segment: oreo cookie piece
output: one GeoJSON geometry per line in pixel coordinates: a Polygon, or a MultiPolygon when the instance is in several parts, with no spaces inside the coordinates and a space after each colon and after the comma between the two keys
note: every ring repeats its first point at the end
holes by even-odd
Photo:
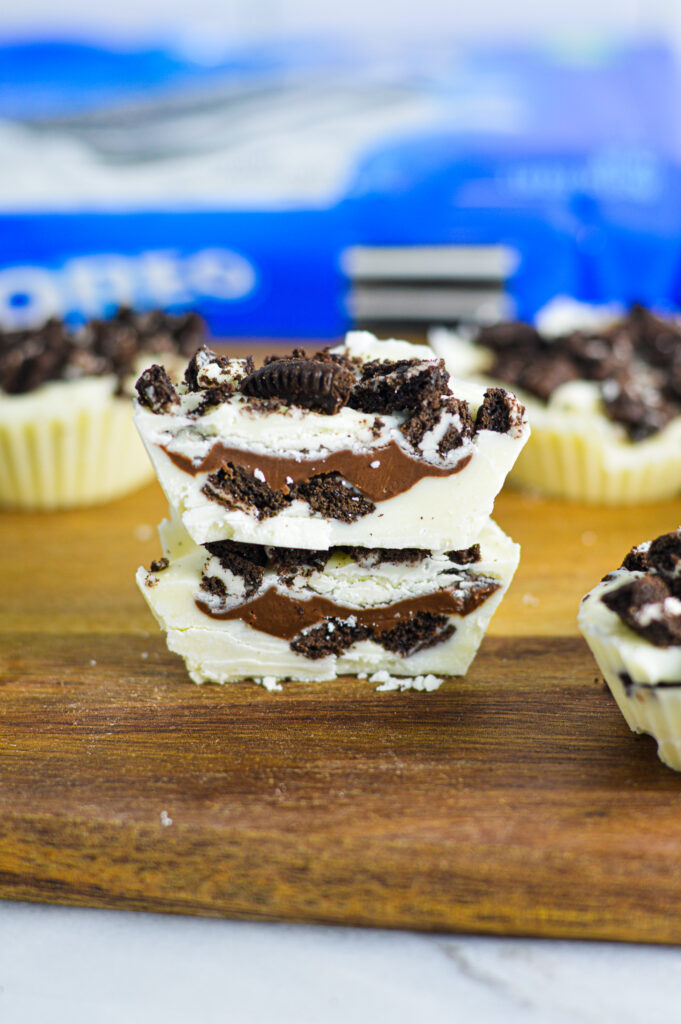
{"type": "Polygon", "coordinates": [[[478,410],[475,421],[475,432],[482,430],[489,430],[500,433],[506,433],[521,420],[523,408],[514,396],[502,388],[488,388],[485,393],[483,403],[478,410]]]}
{"type": "Polygon", "coordinates": [[[647,567],[653,569],[667,581],[675,592],[681,589],[681,534],[678,530],[663,535],[655,539],[649,546],[646,557],[647,567]]]}
{"type": "Polygon", "coordinates": [[[286,403],[332,415],[338,413],[347,402],[355,380],[354,375],[338,363],[304,358],[290,358],[273,360],[250,374],[241,382],[241,391],[248,396],[262,398],[277,398],[286,403]]]}
{"type": "MultiPolygon", "coordinates": [[[[662,577],[652,572],[647,572],[645,575],[630,581],[604,594],[602,600],[606,606],[617,614],[624,624],[656,646],[664,647],[681,644],[681,615],[671,611],[665,607],[665,603],[671,596],[671,589],[662,577]]],[[[674,599],[678,605],[678,599],[674,599]]]]}
{"type": "Polygon", "coordinates": [[[156,414],[168,412],[173,405],[179,404],[179,399],[174,387],[164,368],[155,363],[141,374],[135,385],[140,402],[152,412],[156,414]]]}

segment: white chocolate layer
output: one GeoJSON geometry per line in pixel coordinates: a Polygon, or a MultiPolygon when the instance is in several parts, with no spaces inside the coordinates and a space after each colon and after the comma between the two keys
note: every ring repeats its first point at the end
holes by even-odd
{"type": "MultiPolygon", "coordinates": [[[[139,569],[137,582],[161,628],[166,632],[168,648],[184,658],[190,677],[196,682],[212,681],[222,683],[243,679],[277,681],[282,680],[325,681],[344,674],[369,675],[380,672],[403,677],[433,674],[439,676],[464,675],[474,657],[493,614],[508,588],[519,560],[519,548],[490,519],[480,534],[481,560],[466,567],[479,575],[495,578],[501,586],[469,615],[449,617],[456,630],[451,638],[404,658],[371,640],[360,641],[341,654],[311,660],[292,650],[287,640],[251,628],[241,620],[221,620],[205,614],[196,606],[200,577],[208,553],[195,545],[178,522],[163,523],[160,532],[170,567],[156,574],[139,569]]],[[[442,576],[445,567],[455,568],[440,552],[416,565],[382,564],[368,568],[334,552],[327,570],[314,571],[307,579],[298,578],[288,595],[302,599],[320,594],[346,607],[366,608],[382,606],[452,585],[457,575],[442,576]]]]}
{"type": "MultiPolygon", "coordinates": [[[[196,419],[190,415],[201,396],[188,394],[168,414],[156,414],[137,404],[136,422],[169,504],[197,544],[223,539],[277,546],[322,549],[340,545],[442,548],[464,548],[474,542],[493,509],[494,501],[530,432],[525,420],[506,435],[484,429],[445,456],[437,455],[437,430],[426,436],[421,449],[423,460],[445,469],[470,456],[467,466],[453,475],[424,477],[405,492],[376,503],[375,511],[349,524],[321,516],[302,501],[293,502],[276,515],[258,520],[256,511],[225,507],[202,492],[208,472],[193,475],[178,468],[164,449],[192,460],[197,466],[216,442],[252,455],[286,458],[301,462],[345,450],[366,456],[376,450],[378,470],[379,450],[394,441],[411,457],[415,456],[399,429],[407,414],[380,415],[380,430],[373,429],[376,416],[345,407],[332,417],[290,405],[272,412],[255,410],[256,403],[238,394],[196,419]]],[[[380,342],[365,332],[353,332],[338,350],[363,360],[378,359],[433,358],[430,348],[396,341],[380,342]]],[[[484,387],[458,381],[449,383],[453,394],[469,402],[473,415],[484,399],[484,387]]]]}
{"type": "Polygon", "coordinates": [[[634,731],[651,734],[658,741],[658,753],[662,761],[675,770],[681,770],[681,646],[657,647],[625,625],[616,613],[603,604],[601,599],[604,594],[641,575],[638,571],[618,570],[611,579],[600,583],[582,599],[578,615],[578,624],[629,727],[634,731]],[[678,681],[679,686],[659,686],[658,683],[674,683],[678,681]]]}

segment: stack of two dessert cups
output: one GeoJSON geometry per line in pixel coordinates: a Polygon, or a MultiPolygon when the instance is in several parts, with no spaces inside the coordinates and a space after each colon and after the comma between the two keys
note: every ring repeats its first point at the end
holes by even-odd
{"type": "Polygon", "coordinates": [[[177,393],[160,369],[148,372],[138,381],[137,425],[170,506],[170,518],[159,526],[164,556],[137,575],[139,585],[172,650],[181,656],[193,681],[226,683],[247,678],[276,689],[283,680],[326,681],[345,674],[401,683],[465,674],[518,565],[519,549],[490,518],[494,501],[530,432],[524,410],[510,393],[452,380],[429,348],[352,332],[344,345],[307,357],[302,353],[271,359],[256,371],[251,360],[226,359],[202,348],[192,360],[177,393]]]}

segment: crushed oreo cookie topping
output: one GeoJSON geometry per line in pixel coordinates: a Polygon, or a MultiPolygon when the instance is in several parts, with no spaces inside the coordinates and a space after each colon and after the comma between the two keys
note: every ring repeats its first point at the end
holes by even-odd
{"type": "Polygon", "coordinates": [[[478,410],[475,422],[475,431],[490,430],[499,433],[506,433],[515,425],[519,423],[522,417],[523,409],[513,395],[501,388],[488,388],[485,393],[483,403],[478,410]]]}
{"type": "Polygon", "coordinates": [[[640,305],[634,305],[625,317],[601,329],[578,330],[556,338],[545,337],[528,324],[515,322],[503,323],[481,329],[474,340],[476,344],[487,348],[495,355],[488,375],[523,389],[546,403],[557,388],[566,383],[579,379],[597,382],[600,386],[605,416],[623,426],[631,442],[638,442],[657,434],[675,417],[681,415],[681,324],[658,317],[640,305]]]}
{"type": "Polygon", "coordinates": [[[363,412],[387,414],[406,411],[408,415],[400,427],[401,432],[414,448],[418,448],[428,433],[437,428],[445,415],[449,414],[450,420],[436,444],[437,453],[442,456],[459,447],[473,434],[473,420],[467,403],[449,394],[449,377],[442,360],[412,360],[384,361],[375,360],[361,366],[361,375],[348,400],[348,405],[363,412]]]}
{"type": "Polygon", "coordinates": [[[236,387],[247,376],[253,373],[255,368],[251,355],[245,359],[231,359],[226,356],[221,356],[204,344],[195,353],[190,360],[185,371],[184,380],[188,390],[192,392],[215,389],[222,392],[224,401],[233,394],[236,387]]]}
{"type": "Polygon", "coordinates": [[[154,364],[141,374],[135,385],[141,404],[148,408],[152,413],[159,414],[168,412],[173,405],[179,405],[179,399],[174,387],[166,371],[162,366],[154,364]]]}
{"type": "Polygon", "coordinates": [[[650,542],[633,548],[625,557],[622,568],[640,575],[605,593],[601,599],[627,626],[656,646],[664,647],[681,644],[681,532],[675,531],[663,535],[650,542]]]}
{"type": "Polygon", "coordinates": [[[248,396],[263,398],[279,398],[288,403],[332,415],[337,413],[346,404],[355,381],[354,374],[336,362],[302,358],[289,358],[271,361],[248,375],[241,384],[241,391],[248,396]]]}
{"type": "Polygon", "coordinates": [[[158,311],[137,313],[122,307],[110,320],[92,320],[74,331],[62,321],[53,318],[40,327],[18,331],[0,331],[0,390],[10,394],[27,393],[50,381],[78,379],[87,376],[116,375],[120,385],[124,378],[134,372],[136,358],[143,353],[153,354],[175,353],[190,356],[205,338],[205,325],[201,317],[193,313],[175,316],[158,311]]]}

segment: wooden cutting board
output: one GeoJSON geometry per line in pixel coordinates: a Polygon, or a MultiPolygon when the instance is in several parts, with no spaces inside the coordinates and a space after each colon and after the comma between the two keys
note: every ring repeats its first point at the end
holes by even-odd
{"type": "Polygon", "coordinates": [[[653,741],[632,736],[618,713],[574,624],[578,599],[633,545],[681,522],[681,502],[633,510],[591,510],[504,493],[497,503],[497,520],[524,547],[520,570],[470,673],[432,693],[376,693],[371,683],[348,680],[316,685],[292,684],[272,695],[250,684],[198,687],[188,682],[182,663],[169,653],[133,582],[135,568],[160,554],[153,528],[165,512],[157,486],[103,508],[59,515],[0,515],[0,896],[50,902],[213,915],[514,934],[681,942],[681,778],[658,762],[653,741]]]}

